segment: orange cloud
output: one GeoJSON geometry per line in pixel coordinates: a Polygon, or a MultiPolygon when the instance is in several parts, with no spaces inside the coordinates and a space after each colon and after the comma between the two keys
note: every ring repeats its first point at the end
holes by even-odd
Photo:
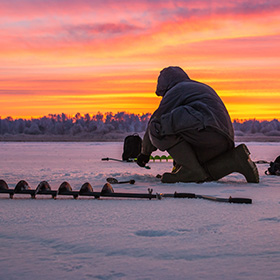
{"type": "Polygon", "coordinates": [[[0,84],[1,116],[23,116],[42,115],[50,113],[93,113],[100,111],[152,112],[160,101],[154,94],[158,72],[167,65],[178,65],[185,69],[191,78],[210,84],[226,102],[231,114],[237,117],[246,114],[251,117],[272,118],[277,117],[276,105],[278,101],[280,64],[279,54],[280,42],[279,22],[280,6],[279,1],[255,1],[249,5],[247,1],[224,2],[200,0],[184,1],[127,1],[53,0],[45,1],[23,0],[14,2],[3,0],[0,4],[0,69],[1,73],[0,84]],[[256,97],[256,103],[248,102],[256,97]],[[252,103],[257,109],[253,110],[252,103]]]}

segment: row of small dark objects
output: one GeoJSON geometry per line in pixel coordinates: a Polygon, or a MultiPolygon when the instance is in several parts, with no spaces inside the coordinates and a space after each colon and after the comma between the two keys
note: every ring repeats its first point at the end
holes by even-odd
{"type": "Polygon", "coordinates": [[[4,180],[0,180],[0,193],[9,193],[11,200],[15,194],[27,194],[31,195],[31,198],[36,198],[36,195],[51,195],[53,199],[58,195],[68,195],[72,196],[76,199],[79,196],[92,196],[98,198],[103,194],[107,194],[115,192],[112,187],[108,182],[103,187],[100,193],[92,191],[94,190],[90,183],[87,182],[82,185],[79,191],[73,191],[69,183],[65,181],[59,187],[57,191],[51,189],[50,185],[47,181],[43,181],[39,183],[36,189],[31,189],[28,183],[24,180],[19,181],[16,185],[14,189],[10,189],[7,184],[4,180]]]}

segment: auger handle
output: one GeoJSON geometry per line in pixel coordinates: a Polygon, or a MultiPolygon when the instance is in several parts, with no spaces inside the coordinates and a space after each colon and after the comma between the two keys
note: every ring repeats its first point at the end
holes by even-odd
{"type": "Polygon", "coordinates": [[[175,192],[174,194],[174,198],[196,198],[196,195],[193,193],[179,193],[175,192]]]}
{"type": "Polygon", "coordinates": [[[252,204],[252,199],[246,198],[235,198],[229,197],[229,200],[227,200],[231,203],[239,203],[252,204]]]}

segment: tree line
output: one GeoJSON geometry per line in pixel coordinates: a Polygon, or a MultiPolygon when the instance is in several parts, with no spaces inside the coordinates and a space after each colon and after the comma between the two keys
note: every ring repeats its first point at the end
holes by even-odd
{"type": "MultiPolygon", "coordinates": [[[[0,118],[0,135],[10,134],[13,135],[21,134],[34,135],[66,135],[99,134],[104,135],[110,132],[143,132],[146,128],[151,115],[150,113],[139,115],[141,114],[131,114],[124,112],[119,112],[115,114],[111,113],[98,113],[94,115],[86,114],[82,116],[79,112],[73,117],[63,114],[50,114],[41,118],[23,119],[14,119],[10,117],[3,119],[0,118]]],[[[269,121],[260,121],[253,119],[255,120],[234,120],[233,125],[236,135],[253,134],[259,133],[269,136],[280,136],[280,122],[276,119],[269,121]]]]}
{"type": "Polygon", "coordinates": [[[262,134],[268,136],[280,136],[280,124],[279,120],[275,119],[274,119],[270,121],[265,120],[263,121],[259,121],[254,119],[252,120],[248,120],[244,121],[234,120],[233,123],[234,131],[235,129],[235,134],[241,136],[241,135],[250,134],[262,134]]]}
{"type": "Polygon", "coordinates": [[[18,134],[41,135],[64,135],[93,134],[104,134],[115,131],[132,132],[140,132],[144,131],[150,118],[150,113],[140,115],[138,114],[129,114],[124,112],[120,112],[115,114],[109,113],[104,114],[100,113],[91,116],[88,114],[82,115],[78,113],[73,117],[67,115],[63,113],[61,114],[50,114],[41,118],[23,119],[14,119],[10,117],[3,119],[0,118],[0,135],[10,134],[14,135],[18,134]]]}

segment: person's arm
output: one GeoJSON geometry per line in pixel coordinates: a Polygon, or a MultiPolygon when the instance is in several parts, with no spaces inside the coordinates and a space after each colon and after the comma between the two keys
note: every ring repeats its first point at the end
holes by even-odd
{"type": "Polygon", "coordinates": [[[152,152],[157,150],[157,148],[152,144],[150,139],[148,130],[147,130],[144,135],[142,143],[142,148],[141,153],[145,155],[149,155],[150,156],[152,152]]]}
{"type": "Polygon", "coordinates": [[[144,135],[142,143],[142,147],[141,152],[137,157],[137,164],[142,167],[145,167],[146,163],[148,163],[150,158],[151,153],[156,150],[157,150],[156,147],[153,146],[150,140],[148,129],[147,130],[144,135]]]}

